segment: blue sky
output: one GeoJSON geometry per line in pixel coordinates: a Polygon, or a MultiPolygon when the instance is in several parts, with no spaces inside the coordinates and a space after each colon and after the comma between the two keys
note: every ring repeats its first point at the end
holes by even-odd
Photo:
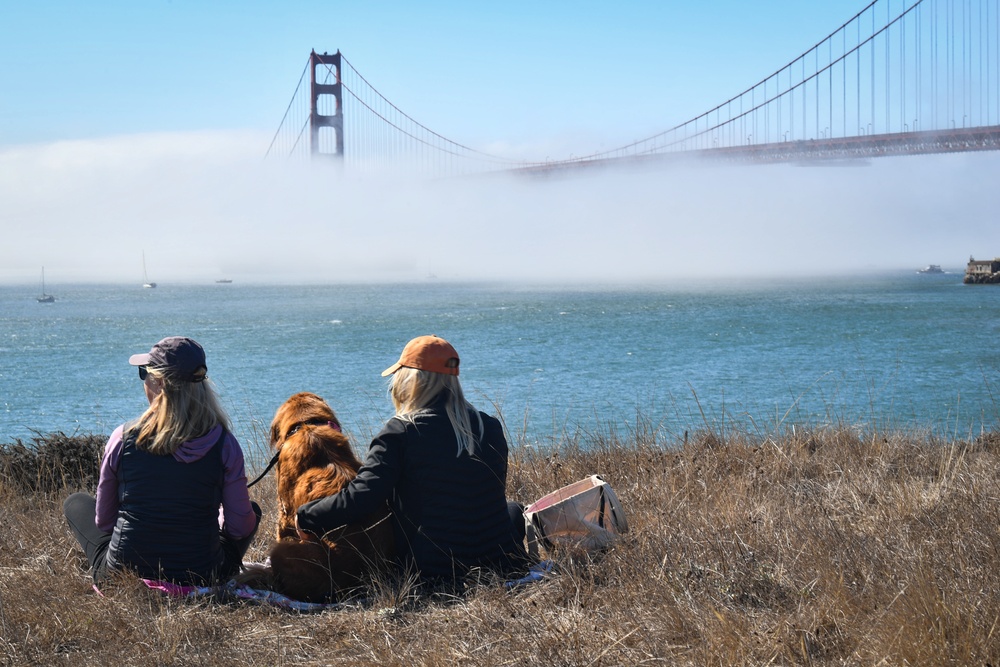
{"type": "Polygon", "coordinates": [[[629,137],[634,133],[654,133],[705,110],[764,77],[826,36],[863,6],[858,0],[743,2],[429,2],[200,2],[192,0],[6,2],[0,11],[0,146],[137,133],[242,130],[267,133],[275,131],[310,51],[342,51],[352,64],[391,100],[426,125],[457,141],[477,143],[500,141],[528,142],[557,133],[629,137]]]}
{"type": "Polygon", "coordinates": [[[940,264],[960,270],[968,256],[1000,254],[1000,225],[996,225],[998,157],[992,154],[888,159],[857,169],[804,169],[788,166],[600,176],[546,183],[437,183],[336,176],[314,169],[263,164],[261,159],[298,82],[310,50],[342,52],[363,76],[406,113],[448,138],[470,146],[514,145],[570,155],[638,140],[693,117],[756,83],[817,43],[865,6],[853,0],[742,2],[354,2],[203,2],[172,0],[70,2],[54,1],[0,3],[0,260],[0,283],[34,283],[43,264],[48,284],[95,281],[138,282],[144,251],[152,279],[164,284],[230,277],[243,282],[420,281],[432,273],[442,279],[661,282],[712,269],[719,274],[846,272],[940,264]],[[447,238],[449,262],[444,265],[415,250],[409,231],[430,224],[447,238]]]}

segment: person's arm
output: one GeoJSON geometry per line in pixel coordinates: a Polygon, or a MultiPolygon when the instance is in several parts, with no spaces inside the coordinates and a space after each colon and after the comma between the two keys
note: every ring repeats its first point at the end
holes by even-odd
{"type": "Polygon", "coordinates": [[[219,519],[221,531],[235,539],[241,539],[251,534],[256,527],[257,519],[250,502],[245,471],[245,462],[242,450],[237,440],[231,433],[227,433],[222,446],[222,460],[224,468],[224,477],[222,493],[222,506],[219,519]]]}
{"type": "Polygon", "coordinates": [[[504,435],[503,428],[500,421],[484,413],[480,413],[484,424],[485,442],[495,450],[497,457],[497,468],[496,473],[502,484],[506,488],[507,475],[508,471],[508,444],[504,435]]]}
{"type": "Polygon", "coordinates": [[[117,472],[121,457],[124,425],[120,425],[111,435],[105,447],[99,473],[99,478],[96,496],[96,509],[95,524],[98,529],[106,533],[112,533],[117,520],[119,505],[117,472]]]}
{"type": "Polygon", "coordinates": [[[303,505],[297,510],[296,523],[299,530],[320,536],[347,524],[356,522],[383,507],[390,497],[401,474],[402,454],[405,441],[405,423],[393,418],[373,440],[357,477],[338,493],[303,505]]]}

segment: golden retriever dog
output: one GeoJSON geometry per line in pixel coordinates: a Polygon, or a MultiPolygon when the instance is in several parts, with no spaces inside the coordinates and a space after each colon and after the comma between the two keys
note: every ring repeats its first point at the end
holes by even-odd
{"type": "Polygon", "coordinates": [[[277,472],[277,497],[278,503],[277,540],[269,550],[270,569],[264,574],[271,589],[298,600],[314,602],[330,600],[362,585],[365,575],[379,569],[392,555],[393,536],[388,506],[358,524],[345,526],[314,541],[302,541],[297,535],[295,524],[296,511],[302,504],[337,493],[356,476],[361,464],[341,430],[335,414],[325,400],[313,393],[302,392],[293,395],[277,409],[270,428],[270,445],[278,453],[277,472]]]}

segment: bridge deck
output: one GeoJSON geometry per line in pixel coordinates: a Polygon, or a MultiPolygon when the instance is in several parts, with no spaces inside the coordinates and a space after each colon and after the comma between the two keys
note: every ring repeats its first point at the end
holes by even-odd
{"type": "Polygon", "coordinates": [[[577,168],[650,164],[668,161],[710,160],[728,162],[772,163],[787,162],[818,162],[837,160],[854,160],[893,156],[996,150],[1000,150],[1000,126],[982,127],[884,134],[850,137],[755,144],[736,147],[725,147],[697,150],[679,150],[670,153],[557,162],[529,166],[513,170],[519,173],[543,173],[577,168]]]}

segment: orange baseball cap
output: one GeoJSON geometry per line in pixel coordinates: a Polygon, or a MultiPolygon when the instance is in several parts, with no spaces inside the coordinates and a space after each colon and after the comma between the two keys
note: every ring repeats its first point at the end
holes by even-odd
{"type": "Polygon", "coordinates": [[[415,338],[408,342],[404,348],[398,361],[381,373],[383,377],[391,375],[403,367],[411,368],[449,375],[459,376],[459,355],[452,345],[442,338],[434,335],[428,335],[415,338]]]}

